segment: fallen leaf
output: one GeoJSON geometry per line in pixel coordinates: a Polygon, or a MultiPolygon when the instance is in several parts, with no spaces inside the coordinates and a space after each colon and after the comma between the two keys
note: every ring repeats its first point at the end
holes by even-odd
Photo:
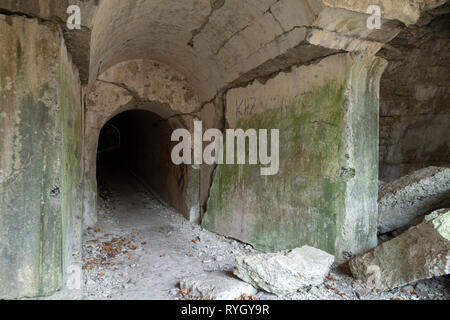
{"type": "Polygon", "coordinates": [[[187,289],[180,289],[179,292],[179,294],[187,294],[188,293],[187,289]]]}
{"type": "Polygon", "coordinates": [[[98,273],[99,274],[97,275],[102,277],[106,274],[102,273],[98,273]]]}
{"type": "Polygon", "coordinates": [[[343,292],[339,292],[338,295],[342,297],[343,296],[345,296],[345,293],[343,292]]]}
{"type": "Polygon", "coordinates": [[[94,230],[96,231],[95,232],[97,233],[101,231],[102,230],[98,228],[94,230]]]}
{"type": "Polygon", "coordinates": [[[197,243],[197,240],[196,241],[195,239],[191,241],[195,244],[197,243]]]}
{"type": "Polygon", "coordinates": [[[131,244],[127,247],[132,250],[136,250],[138,247],[132,244],[131,244]]]}
{"type": "Polygon", "coordinates": [[[194,255],[192,253],[188,253],[187,255],[188,257],[192,257],[194,255]]]}
{"type": "Polygon", "coordinates": [[[337,278],[331,275],[328,275],[326,278],[331,281],[335,281],[336,279],[337,278]]]}
{"type": "Polygon", "coordinates": [[[146,242],[141,242],[141,246],[142,244],[143,246],[147,244],[146,242]]]}
{"type": "Polygon", "coordinates": [[[106,251],[110,251],[114,249],[110,246],[103,246],[102,250],[106,251]]]}

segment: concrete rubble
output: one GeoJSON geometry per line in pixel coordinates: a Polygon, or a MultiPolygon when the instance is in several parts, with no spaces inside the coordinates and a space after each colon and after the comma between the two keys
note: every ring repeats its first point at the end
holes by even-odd
{"type": "Polygon", "coordinates": [[[412,228],[395,238],[380,245],[368,252],[355,258],[348,263],[352,274],[355,278],[359,279],[376,289],[389,290],[420,280],[450,274],[450,209],[443,213],[441,209],[425,217],[422,223],[412,228]]]}
{"type": "Polygon", "coordinates": [[[444,207],[450,202],[450,168],[428,167],[414,172],[390,183],[383,185],[380,189],[378,201],[378,234],[387,233],[409,224],[419,217],[424,215],[436,209],[444,207]]]}
{"type": "Polygon", "coordinates": [[[209,273],[186,278],[180,281],[180,289],[185,289],[194,297],[204,298],[214,300],[232,300],[241,298],[243,295],[247,296],[251,296],[257,293],[257,290],[251,285],[223,273],[215,272],[217,273],[209,273]]]}
{"type": "Polygon", "coordinates": [[[234,270],[234,274],[240,278],[256,287],[279,296],[291,293],[308,286],[317,286],[323,283],[325,276],[327,275],[334,260],[333,256],[321,250],[308,246],[294,249],[291,251],[282,251],[277,253],[261,254],[243,257],[237,257],[234,270]]]}

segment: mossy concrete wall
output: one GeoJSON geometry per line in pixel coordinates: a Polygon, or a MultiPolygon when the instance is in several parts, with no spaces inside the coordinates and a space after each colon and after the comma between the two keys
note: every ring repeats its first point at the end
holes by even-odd
{"type": "Polygon", "coordinates": [[[81,108],[78,77],[69,60],[58,28],[55,24],[41,23],[34,19],[0,15],[0,225],[0,298],[28,297],[50,295],[64,284],[64,266],[70,262],[77,238],[73,237],[75,223],[72,218],[79,210],[79,191],[77,187],[80,178],[81,140],[81,108]]]}
{"type": "Polygon", "coordinates": [[[335,255],[341,261],[350,255],[364,251],[376,245],[378,153],[378,82],[385,65],[384,60],[370,56],[355,56],[348,54],[338,54],[324,59],[317,64],[295,68],[287,73],[281,73],[263,84],[256,81],[247,87],[228,90],[226,98],[226,118],[229,128],[280,129],[280,169],[278,174],[271,176],[260,176],[260,165],[220,165],[216,168],[205,215],[202,224],[207,229],[239,239],[265,251],[273,251],[292,248],[307,244],[324,250],[335,255]]]}
{"type": "MultiPolygon", "coordinates": [[[[72,62],[71,58],[68,54],[66,47],[62,41],[60,47],[59,70],[58,102],[60,109],[61,133],[62,138],[61,153],[61,208],[62,230],[62,244],[63,256],[62,263],[64,279],[65,284],[68,280],[68,270],[69,266],[82,267],[81,245],[82,235],[83,201],[83,185],[82,181],[83,173],[83,163],[82,159],[83,155],[83,108],[79,73],[72,62]]],[[[74,290],[71,296],[81,296],[81,288],[74,290]]]]}

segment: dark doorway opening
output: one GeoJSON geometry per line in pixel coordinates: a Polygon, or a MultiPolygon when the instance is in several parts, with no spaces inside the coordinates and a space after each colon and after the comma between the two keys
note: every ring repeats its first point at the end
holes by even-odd
{"type": "Polygon", "coordinates": [[[149,190],[163,203],[172,207],[183,214],[186,210],[185,197],[186,187],[182,182],[184,168],[173,164],[170,157],[172,148],[171,135],[173,130],[169,123],[156,114],[146,110],[131,110],[118,114],[105,124],[100,132],[97,153],[97,172],[98,194],[103,199],[111,196],[110,189],[120,190],[121,185],[129,185],[130,179],[143,185],[149,190]]]}

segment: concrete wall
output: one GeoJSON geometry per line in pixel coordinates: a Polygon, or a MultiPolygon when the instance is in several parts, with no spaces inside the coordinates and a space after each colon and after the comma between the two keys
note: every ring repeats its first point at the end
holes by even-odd
{"type": "Polygon", "coordinates": [[[438,166],[450,166],[450,72],[450,21],[450,13],[433,19],[431,22],[420,27],[416,26],[402,31],[397,38],[392,41],[388,48],[382,50],[379,55],[389,61],[389,65],[381,80],[380,103],[380,180],[389,182],[418,169],[433,165],[438,166]]]}
{"type": "Polygon", "coordinates": [[[376,244],[377,202],[377,179],[378,82],[385,64],[382,60],[371,56],[364,57],[342,54],[329,57],[313,65],[294,68],[290,72],[282,73],[262,84],[257,81],[246,87],[229,90],[226,97],[226,120],[230,128],[280,129],[280,172],[273,176],[261,176],[259,165],[219,165],[216,169],[205,216],[202,223],[205,228],[252,244],[257,248],[268,251],[292,248],[306,244],[320,248],[336,255],[341,261],[346,255],[360,253],[376,244]]]}
{"type": "Polygon", "coordinates": [[[58,27],[53,24],[41,23],[34,19],[0,15],[0,161],[0,298],[11,298],[52,294],[64,284],[64,267],[72,263],[73,250],[79,252],[81,161],[82,124],[81,119],[81,94],[77,71],[73,68],[67,53],[58,27]]]}

